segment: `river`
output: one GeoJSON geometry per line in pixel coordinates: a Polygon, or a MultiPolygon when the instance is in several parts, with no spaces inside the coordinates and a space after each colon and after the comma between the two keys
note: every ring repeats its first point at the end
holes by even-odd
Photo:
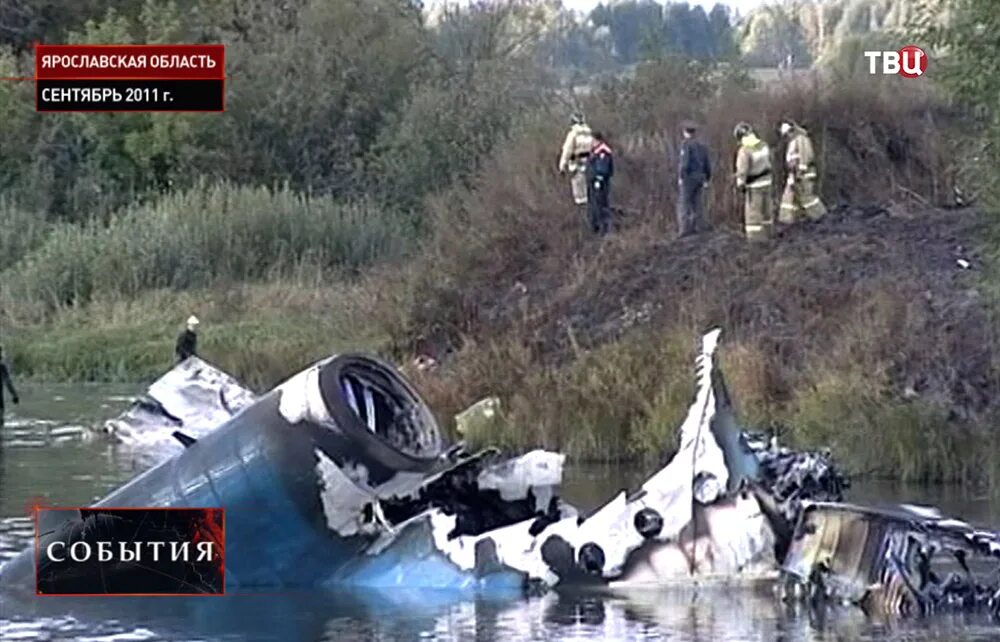
{"type": "MultiPolygon", "coordinates": [[[[241,640],[322,641],[361,640],[388,642],[419,640],[510,642],[517,640],[669,640],[678,642],[895,640],[906,641],[975,641],[1000,639],[1000,627],[980,616],[953,616],[904,621],[881,621],[869,618],[853,607],[834,608],[822,614],[780,603],[768,585],[742,588],[702,587],[610,594],[581,593],[499,601],[474,600],[458,601],[434,592],[233,594],[218,598],[37,598],[24,605],[0,596],[0,640],[110,642],[133,640],[241,640]]],[[[31,543],[32,532],[28,512],[34,503],[70,506],[88,504],[137,473],[130,457],[84,429],[126,407],[137,386],[22,386],[22,405],[9,408],[0,458],[0,561],[31,543]]],[[[901,502],[935,504],[948,513],[989,528],[1000,528],[1000,501],[952,487],[911,487],[892,484],[856,483],[849,496],[852,500],[877,504],[901,502]]],[[[594,507],[621,488],[638,483],[648,471],[610,467],[570,465],[566,472],[563,497],[582,508],[594,507]]]]}

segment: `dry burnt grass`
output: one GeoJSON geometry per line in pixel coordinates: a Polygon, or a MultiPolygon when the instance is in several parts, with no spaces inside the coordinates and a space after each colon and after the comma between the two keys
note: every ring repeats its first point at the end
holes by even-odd
{"type": "Polygon", "coordinates": [[[477,315],[440,371],[417,378],[435,407],[451,412],[485,394],[500,394],[508,409],[504,434],[483,436],[512,446],[539,445],[563,448],[582,458],[625,458],[660,453],[667,446],[691,396],[693,348],[701,331],[716,325],[724,329],[723,364],[745,421],[778,429],[795,442],[831,447],[860,472],[927,479],[980,478],[993,450],[991,425],[1000,388],[995,320],[979,288],[981,263],[973,246],[987,228],[983,218],[973,211],[904,211],[874,207],[836,209],[825,220],[790,228],[770,242],[752,246],[726,229],[680,240],[651,237],[648,229],[626,229],[605,243],[585,242],[573,271],[538,271],[513,283],[497,280],[495,289],[478,302],[477,315]]]}
{"type": "MultiPolygon", "coordinates": [[[[942,136],[930,114],[906,129],[882,100],[866,94],[869,121],[856,125],[865,107],[837,94],[804,109],[820,131],[828,178],[823,191],[833,206],[825,221],[801,224],[762,244],[748,244],[736,231],[732,197],[721,188],[730,178],[723,166],[710,199],[716,231],[680,240],[672,238],[672,169],[660,154],[670,141],[642,139],[621,153],[616,188],[624,212],[618,232],[604,241],[589,237],[566,200],[565,185],[547,170],[552,151],[530,141],[544,140],[541,126],[486,171],[480,185],[451,193],[436,206],[435,236],[412,274],[414,299],[403,335],[413,349],[435,351],[444,365],[415,379],[443,418],[485,395],[500,395],[505,417],[487,434],[470,436],[512,447],[553,446],[581,458],[628,460],[658,455],[667,447],[693,393],[692,354],[701,331],[716,325],[723,328],[723,362],[744,422],[774,428],[799,445],[829,446],[858,473],[927,480],[991,478],[1000,376],[996,325],[976,248],[989,231],[983,216],[971,210],[946,210],[928,203],[945,190],[942,136]],[[913,191],[928,199],[901,200],[913,191]]],[[[709,110],[709,139],[719,138],[724,117],[709,110]]],[[[753,96],[761,105],[777,99],[753,96]]]]}

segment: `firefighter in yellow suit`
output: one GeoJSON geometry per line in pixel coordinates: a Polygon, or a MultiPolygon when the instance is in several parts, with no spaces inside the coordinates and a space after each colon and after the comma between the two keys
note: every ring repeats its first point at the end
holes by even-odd
{"type": "Polygon", "coordinates": [[[757,137],[751,125],[742,121],[734,129],[734,136],[739,142],[736,158],[735,177],[737,189],[742,193],[744,209],[744,229],[748,240],[762,240],[772,236],[774,217],[772,207],[772,169],[769,145],[757,137]]]}
{"type": "Polygon", "coordinates": [[[569,173],[571,186],[572,196],[576,205],[583,206],[588,204],[586,170],[588,157],[593,146],[593,140],[591,128],[587,125],[582,114],[574,113],[571,119],[571,127],[565,138],[562,148],[558,166],[560,173],[569,173]]]}
{"type": "Polygon", "coordinates": [[[813,144],[806,130],[789,119],[783,119],[778,127],[781,135],[788,140],[785,161],[787,177],[779,209],[779,223],[793,223],[806,219],[817,220],[825,215],[826,209],[817,191],[817,171],[813,144]]]}

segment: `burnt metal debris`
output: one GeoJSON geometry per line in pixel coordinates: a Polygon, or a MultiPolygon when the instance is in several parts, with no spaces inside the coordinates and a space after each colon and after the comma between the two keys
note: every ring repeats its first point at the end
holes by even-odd
{"type": "Polygon", "coordinates": [[[817,502],[804,505],[783,566],[784,578],[781,586],[785,599],[806,599],[815,604],[844,603],[855,604],[869,613],[896,616],[920,616],[943,612],[988,612],[995,618],[1000,617],[1000,583],[997,570],[1000,553],[1000,534],[975,528],[961,521],[943,517],[934,509],[906,505],[885,509],[830,502],[817,502]]]}
{"type": "MultiPolygon", "coordinates": [[[[243,590],[264,587],[393,587],[534,593],[580,585],[614,588],[705,580],[778,579],[785,598],[856,604],[867,610],[911,615],[950,609],[983,609],[1000,613],[1000,587],[993,564],[984,574],[982,562],[1000,556],[999,536],[915,507],[881,510],[842,503],[849,483],[828,452],[804,452],[777,446],[763,434],[741,431],[715,354],[721,332],[717,328],[704,335],[696,360],[697,390],[670,460],[638,488],[623,491],[593,511],[582,513],[559,497],[565,455],[539,450],[506,459],[494,448],[470,453],[463,444],[448,444],[421,397],[393,366],[363,355],[339,355],[320,361],[264,395],[256,396],[225,373],[194,357],[160,378],[127,412],[105,424],[110,437],[141,452],[151,468],[97,503],[97,507],[160,506],[224,507],[227,512],[227,584],[243,590]]],[[[0,586],[30,588],[34,558],[30,549],[0,568],[0,586]]]]}

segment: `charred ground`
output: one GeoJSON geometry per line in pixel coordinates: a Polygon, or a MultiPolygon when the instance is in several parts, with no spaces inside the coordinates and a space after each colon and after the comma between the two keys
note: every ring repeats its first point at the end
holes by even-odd
{"type": "Polygon", "coordinates": [[[827,219],[787,230],[768,244],[751,245],[727,229],[676,241],[640,225],[629,225],[607,243],[583,241],[572,269],[536,270],[463,299],[462,308],[469,314],[461,331],[437,334],[437,344],[458,348],[444,356],[441,370],[417,378],[438,408],[458,407],[482,394],[499,394],[508,400],[509,441],[538,440],[582,454],[628,457],[650,449],[680,418],[690,383],[682,361],[698,332],[716,323],[725,329],[723,360],[744,418],[778,431],[784,437],[830,447],[845,454],[856,471],[927,478],[979,475],[988,455],[974,446],[991,439],[998,387],[996,331],[977,244],[989,232],[989,221],[975,210],[947,210],[908,205],[833,208],[827,219]],[[513,427],[533,423],[526,435],[513,427]]]}

